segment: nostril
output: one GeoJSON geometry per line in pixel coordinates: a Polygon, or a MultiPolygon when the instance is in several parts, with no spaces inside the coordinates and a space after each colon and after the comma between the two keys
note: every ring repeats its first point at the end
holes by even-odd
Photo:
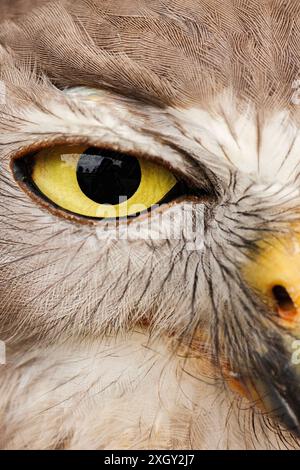
{"type": "Polygon", "coordinates": [[[272,289],[272,293],[275,301],[278,308],[278,312],[282,317],[287,318],[292,318],[297,314],[297,310],[293,301],[285,287],[281,285],[275,285],[272,289]]]}

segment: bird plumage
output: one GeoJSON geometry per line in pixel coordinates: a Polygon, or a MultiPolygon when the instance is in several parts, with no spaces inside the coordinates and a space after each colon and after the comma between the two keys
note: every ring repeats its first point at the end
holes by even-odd
{"type": "Polygon", "coordinates": [[[271,313],[244,280],[240,266],[254,255],[261,234],[289,232],[289,224],[296,221],[299,202],[299,108],[295,103],[300,61],[299,31],[300,7],[297,1],[212,0],[174,1],[63,1],[3,2],[0,36],[0,78],[6,91],[0,110],[0,144],[1,170],[0,339],[6,342],[8,363],[0,372],[0,441],[3,448],[280,448],[300,446],[295,437],[232,390],[231,379],[258,366],[262,377],[268,372],[260,360],[260,353],[279,354],[278,370],[283,363],[278,328],[271,313]],[[204,193],[196,207],[192,199],[170,206],[150,222],[145,218],[118,231],[126,234],[121,239],[98,223],[84,223],[44,204],[42,208],[32,195],[24,194],[11,175],[10,158],[63,142],[103,145],[155,159],[173,169],[204,193]],[[200,233],[204,246],[194,248],[200,233]]]}

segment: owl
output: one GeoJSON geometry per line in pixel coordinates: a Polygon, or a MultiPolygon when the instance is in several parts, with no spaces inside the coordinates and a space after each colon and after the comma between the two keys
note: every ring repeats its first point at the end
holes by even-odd
{"type": "Polygon", "coordinates": [[[300,424],[300,3],[296,0],[122,0],[0,0],[0,66],[0,448],[7,449],[299,449],[300,424]]]}

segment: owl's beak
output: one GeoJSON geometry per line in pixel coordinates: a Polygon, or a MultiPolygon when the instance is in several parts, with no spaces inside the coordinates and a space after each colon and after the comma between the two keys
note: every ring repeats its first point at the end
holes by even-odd
{"type": "Polygon", "coordinates": [[[284,426],[287,430],[292,432],[298,438],[300,438],[300,366],[292,363],[290,357],[285,353],[283,348],[275,357],[271,358],[267,356],[261,358],[264,363],[264,373],[257,377],[252,377],[250,385],[248,389],[250,392],[250,398],[255,398],[257,404],[262,410],[284,426]]]}
{"type": "Polygon", "coordinates": [[[256,292],[274,314],[274,320],[280,327],[271,332],[269,339],[273,346],[260,351],[259,358],[260,364],[259,373],[256,377],[246,378],[248,382],[246,389],[250,392],[251,398],[256,400],[263,410],[271,414],[289,430],[300,438],[300,234],[284,235],[280,238],[270,238],[261,242],[258,247],[258,252],[252,256],[250,260],[244,268],[244,276],[247,282],[256,292]]]}
{"type": "Polygon", "coordinates": [[[300,438],[300,365],[292,363],[289,357],[291,355],[288,348],[276,338],[278,349],[276,354],[269,355],[268,353],[260,357],[260,361],[259,374],[253,369],[253,375],[234,374],[234,376],[228,376],[227,380],[231,389],[245,397],[257,407],[264,415],[272,417],[277,422],[278,422],[291,432],[298,438],[300,438]]]}

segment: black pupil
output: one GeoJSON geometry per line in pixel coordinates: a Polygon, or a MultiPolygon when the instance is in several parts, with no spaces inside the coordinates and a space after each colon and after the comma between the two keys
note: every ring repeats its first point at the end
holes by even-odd
{"type": "Polygon", "coordinates": [[[89,148],[80,158],[77,165],[77,180],[80,188],[87,197],[100,204],[108,204],[115,205],[131,197],[137,190],[140,184],[141,178],[141,171],[139,162],[136,158],[126,154],[122,154],[111,150],[93,148],[89,148]]]}

